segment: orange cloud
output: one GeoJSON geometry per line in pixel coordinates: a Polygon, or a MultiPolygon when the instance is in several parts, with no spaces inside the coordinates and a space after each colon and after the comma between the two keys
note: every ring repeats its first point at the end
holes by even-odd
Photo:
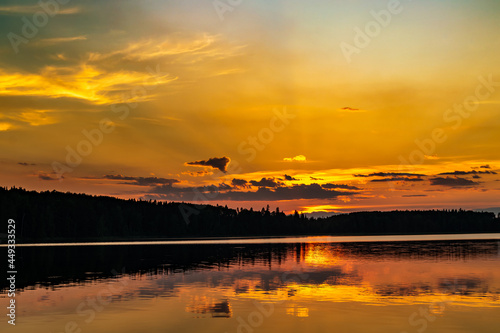
{"type": "Polygon", "coordinates": [[[224,59],[238,54],[246,46],[241,46],[227,45],[221,41],[221,37],[217,35],[211,35],[207,33],[187,36],[181,34],[177,34],[161,39],[150,39],[131,42],[125,47],[119,50],[107,53],[92,53],[88,56],[90,61],[99,61],[116,56],[129,60],[142,61],[156,59],[168,56],[181,55],[185,55],[190,56],[189,63],[193,63],[208,58],[213,58],[224,59]]]}
{"type": "Polygon", "coordinates": [[[283,161],[287,162],[291,162],[295,161],[300,162],[306,162],[306,156],[302,155],[297,155],[297,156],[290,158],[284,158],[283,161]]]}
{"type": "Polygon", "coordinates": [[[12,125],[8,123],[4,122],[1,122],[0,125],[0,131],[6,131],[12,128],[12,125]]]}
{"type": "MultiPolygon", "coordinates": [[[[12,14],[16,15],[21,14],[33,14],[39,12],[43,12],[44,10],[40,5],[22,6],[12,5],[14,6],[0,6],[0,13],[5,14],[12,14]]],[[[82,12],[82,9],[79,7],[72,7],[70,8],[61,8],[57,11],[57,15],[67,15],[76,14],[82,12]]]]}
{"type": "Polygon", "coordinates": [[[74,37],[66,37],[50,38],[42,39],[36,44],[51,45],[57,44],[61,43],[64,43],[82,40],[87,40],[87,37],[85,36],[76,36],[74,37]]]}
{"type": "MultiPolygon", "coordinates": [[[[99,105],[134,101],[138,98],[124,99],[123,93],[140,86],[145,87],[168,83],[178,79],[167,74],[156,76],[155,80],[151,80],[151,74],[139,72],[121,70],[117,72],[110,72],[85,64],[75,67],[63,67],[47,66],[38,74],[28,74],[16,72],[9,72],[0,69],[0,96],[34,96],[50,98],[73,98],[99,105]]],[[[140,97],[141,101],[152,99],[152,95],[140,97]]]]}

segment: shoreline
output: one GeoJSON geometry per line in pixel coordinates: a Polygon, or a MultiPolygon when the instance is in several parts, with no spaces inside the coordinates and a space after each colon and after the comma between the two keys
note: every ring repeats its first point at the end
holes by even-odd
{"type": "MultiPolygon", "coordinates": [[[[72,242],[61,242],[17,243],[15,247],[81,246],[117,246],[140,245],[193,245],[216,244],[261,244],[305,242],[314,243],[325,243],[368,242],[407,242],[430,241],[475,240],[500,240],[500,233],[444,233],[440,234],[411,234],[351,235],[291,235],[267,236],[216,237],[181,238],[159,239],[112,240],[72,242]]],[[[0,244],[0,247],[7,247],[7,244],[0,244]]]]}

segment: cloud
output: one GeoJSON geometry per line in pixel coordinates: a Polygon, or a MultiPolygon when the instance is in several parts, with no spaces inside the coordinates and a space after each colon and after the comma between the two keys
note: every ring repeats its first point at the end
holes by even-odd
{"type": "Polygon", "coordinates": [[[285,174],[284,176],[284,180],[289,181],[296,181],[299,180],[289,175],[285,174]]]}
{"type": "Polygon", "coordinates": [[[21,162],[16,163],[19,165],[26,166],[34,166],[37,165],[33,163],[21,162]]]}
{"type": "Polygon", "coordinates": [[[311,176],[310,177],[311,180],[316,180],[316,181],[320,180],[324,180],[322,178],[318,178],[311,176]]]}
{"type": "Polygon", "coordinates": [[[246,180],[240,179],[235,179],[237,178],[233,179],[232,178],[231,184],[235,187],[241,187],[245,188],[249,187],[248,182],[246,180]]]}
{"type": "Polygon", "coordinates": [[[416,194],[412,195],[402,195],[402,197],[426,197],[429,195],[419,194],[416,194]]]}
{"type": "Polygon", "coordinates": [[[288,162],[295,162],[293,161],[300,162],[306,162],[306,157],[303,155],[297,155],[297,156],[290,158],[284,158],[283,161],[288,162]]]}
{"type": "Polygon", "coordinates": [[[198,201],[215,200],[220,199],[220,196],[224,193],[230,192],[233,188],[229,185],[224,183],[217,185],[198,186],[189,187],[191,186],[183,187],[174,187],[173,184],[169,184],[152,186],[148,193],[158,194],[164,196],[164,199],[170,198],[171,199],[186,201],[198,201]]]}
{"type": "Polygon", "coordinates": [[[373,179],[369,182],[386,182],[399,181],[414,182],[423,181],[422,177],[426,177],[426,175],[422,174],[409,173],[389,172],[375,172],[377,173],[363,174],[354,174],[354,177],[361,177],[365,178],[372,177],[382,177],[380,178],[373,179]]]}
{"type": "Polygon", "coordinates": [[[3,118],[10,122],[11,128],[19,127],[19,125],[40,126],[54,124],[59,122],[58,117],[53,115],[53,110],[40,110],[24,108],[25,109],[4,113],[3,118]]]}
{"type": "Polygon", "coordinates": [[[275,178],[263,178],[259,181],[251,180],[250,183],[251,185],[261,187],[265,187],[274,188],[279,186],[283,184],[278,182],[277,181],[276,183],[275,178]]]}
{"type": "Polygon", "coordinates": [[[321,185],[321,186],[326,189],[338,189],[357,190],[361,190],[361,189],[355,186],[348,185],[342,184],[338,184],[328,183],[321,185]]]}
{"type": "Polygon", "coordinates": [[[118,175],[105,175],[100,179],[119,180],[130,181],[121,184],[136,185],[140,186],[163,185],[171,185],[175,183],[179,183],[180,181],[176,179],[170,179],[154,177],[137,177],[118,175]]]}
{"type": "Polygon", "coordinates": [[[187,53],[192,53],[201,52],[214,45],[217,37],[206,34],[204,34],[196,39],[187,43],[183,41],[169,39],[161,42],[150,40],[142,41],[135,43],[129,44],[127,48],[122,51],[126,58],[141,60],[152,59],[172,55],[177,55],[187,53]]]}
{"type": "Polygon", "coordinates": [[[224,183],[220,183],[222,184],[219,184],[219,189],[225,189],[229,190],[227,189],[232,189],[232,186],[224,183]]]}
{"type": "Polygon", "coordinates": [[[279,187],[272,190],[267,188],[261,188],[256,192],[249,192],[250,196],[254,196],[256,200],[268,200],[272,201],[281,200],[314,199],[332,199],[342,195],[346,195],[346,192],[340,192],[338,191],[325,189],[318,184],[312,184],[308,185],[304,184],[294,185],[290,187],[279,187]]]}
{"type": "Polygon", "coordinates": [[[480,174],[498,174],[494,171],[479,171],[473,170],[471,171],[457,171],[441,173],[438,175],[467,175],[471,174],[475,175],[480,174]]]}
{"type": "Polygon", "coordinates": [[[355,193],[337,191],[323,188],[320,184],[304,184],[289,186],[282,186],[273,188],[265,187],[259,187],[257,191],[243,191],[227,190],[228,185],[224,184],[220,184],[219,186],[191,187],[180,188],[169,185],[156,186],[151,190],[150,194],[156,194],[158,199],[164,199],[190,201],[194,202],[199,201],[222,201],[226,200],[231,201],[274,201],[289,200],[312,199],[335,199],[341,196],[352,195],[355,193]]]}
{"type": "MultiPolygon", "coordinates": [[[[24,6],[13,5],[11,6],[0,6],[0,15],[9,15],[30,14],[34,14],[38,12],[44,12],[43,8],[38,5],[24,6]]],[[[80,13],[82,11],[80,7],[73,7],[69,8],[61,8],[57,11],[56,15],[68,15],[80,13]]]]}
{"type": "MultiPolygon", "coordinates": [[[[241,54],[241,50],[246,46],[237,46],[224,43],[219,35],[213,35],[206,33],[191,34],[179,33],[175,33],[166,37],[135,41],[129,43],[121,49],[106,53],[92,53],[88,56],[90,61],[99,61],[112,58],[125,59],[139,62],[158,59],[168,57],[182,62],[191,64],[202,61],[206,61],[210,59],[221,60],[241,54]]],[[[240,70],[233,68],[233,72],[240,70]]]]}
{"type": "Polygon", "coordinates": [[[436,177],[430,179],[431,185],[436,186],[460,187],[468,187],[472,186],[479,185],[479,183],[474,181],[463,178],[457,177],[453,178],[451,177],[436,177]]]}
{"type": "Polygon", "coordinates": [[[74,41],[87,40],[87,36],[76,36],[74,37],[66,37],[52,38],[40,39],[37,43],[37,44],[41,44],[46,46],[49,45],[53,45],[63,43],[73,42],[74,41]]]}
{"type": "Polygon", "coordinates": [[[367,112],[367,110],[364,110],[356,108],[346,107],[344,107],[337,110],[340,112],[350,112],[354,113],[363,112],[367,112]]]}
{"type": "Polygon", "coordinates": [[[5,122],[0,122],[0,131],[6,131],[12,129],[12,124],[5,122]]]}
{"type": "Polygon", "coordinates": [[[213,172],[205,170],[201,170],[203,171],[190,171],[182,172],[182,174],[188,175],[194,177],[202,177],[208,175],[212,175],[213,173],[213,172]]]}
{"type": "MultiPolygon", "coordinates": [[[[227,70],[221,66],[221,60],[242,55],[241,49],[245,46],[237,46],[223,40],[219,35],[176,33],[156,39],[135,41],[103,53],[89,53],[70,59],[63,54],[50,54],[49,58],[56,61],[37,70],[17,71],[8,67],[0,68],[0,96],[18,96],[56,99],[61,98],[70,98],[97,105],[108,105],[120,103],[130,103],[151,101],[157,98],[159,93],[155,94],[151,91],[153,87],[170,83],[179,79],[179,75],[191,82],[197,79],[216,76],[227,70]],[[137,92],[137,88],[145,88],[147,93],[137,92]],[[171,75],[167,71],[175,71],[178,75],[171,75]],[[203,67],[197,64],[203,61],[203,67]],[[212,61],[212,66],[206,61],[212,61]]],[[[34,41],[31,45],[51,45],[85,40],[87,36],[78,36],[45,38],[34,41]]],[[[16,8],[4,7],[4,11],[14,11],[16,8]]],[[[0,129],[7,130],[9,125],[3,125],[0,129]]],[[[235,73],[234,64],[229,64],[235,73]]]]}
{"type": "Polygon", "coordinates": [[[227,166],[230,162],[230,158],[225,156],[224,157],[218,158],[211,158],[207,160],[203,160],[191,162],[187,162],[186,165],[197,166],[208,166],[217,169],[225,173],[227,172],[227,166]]]}
{"type": "Polygon", "coordinates": [[[389,178],[379,178],[370,180],[370,182],[386,182],[397,181],[401,181],[414,182],[423,181],[423,179],[421,178],[400,177],[399,177],[393,177],[389,178]]]}
{"type": "Polygon", "coordinates": [[[480,166],[480,168],[489,169],[491,168],[490,165],[482,165],[484,166],[480,166]]]}
{"type": "MultiPolygon", "coordinates": [[[[10,72],[4,69],[0,69],[0,96],[29,96],[49,98],[69,98],[81,100],[98,105],[137,101],[139,98],[123,97],[126,93],[137,87],[148,87],[167,83],[178,79],[168,74],[154,76],[150,73],[120,70],[114,72],[105,70],[85,64],[77,66],[64,67],[46,66],[38,73],[34,74],[30,73],[10,72]]],[[[146,101],[152,99],[153,95],[141,96],[139,101],[146,101]]]]}
{"type": "Polygon", "coordinates": [[[52,181],[59,180],[59,179],[60,178],[51,176],[48,174],[43,172],[39,172],[38,174],[38,178],[42,180],[48,181],[52,181]]]}
{"type": "Polygon", "coordinates": [[[424,177],[427,175],[421,174],[406,173],[386,172],[375,172],[377,173],[363,174],[354,174],[354,177],[393,177],[397,176],[416,177],[424,177]]]}

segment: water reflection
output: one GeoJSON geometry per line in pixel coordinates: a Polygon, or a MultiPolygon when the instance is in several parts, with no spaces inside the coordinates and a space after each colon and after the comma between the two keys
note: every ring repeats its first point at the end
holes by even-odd
{"type": "Polygon", "coordinates": [[[227,299],[220,302],[215,302],[205,296],[200,296],[198,297],[194,297],[189,304],[186,305],[186,311],[197,314],[211,314],[212,317],[231,317],[232,313],[231,306],[227,299]]]}
{"type": "MultiPolygon", "coordinates": [[[[425,304],[434,316],[444,316],[446,306],[485,309],[500,309],[500,272],[499,241],[447,241],[446,242],[350,243],[343,244],[321,243],[274,244],[174,246],[118,246],[47,248],[21,248],[18,257],[22,273],[17,283],[19,291],[17,299],[24,304],[20,316],[26,328],[43,320],[47,327],[55,330],[68,319],[77,322],[80,328],[92,325],[92,332],[109,331],[117,316],[130,316],[130,321],[139,313],[147,313],[158,326],[176,324],[194,329],[200,324],[197,320],[209,318],[231,320],[224,325],[217,321],[210,325],[210,332],[216,329],[236,330],[241,319],[255,312],[265,313],[266,306],[273,306],[273,320],[283,321],[290,317],[305,320],[314,317],[316,324],[334,319],[324,311],[346,311],[345,316],[354,316],[360,307],[373,306],[366,314],[375,313],[377,307],[404,307],[425,304]]],[[[383,316],[400,316],[399,325],[408,325],[408,311],[399,314],[395,309],[383,316]]],[[[110,331],[135,332],[129,326],[110,331]]]]}
{"type": "MultiPolygon", "coordinates": [[[[70,247],[18,248],[18,263],[27,273],[22,276],[18,282],[18,289],[37,285],[46,286],[64,286],[69,284],[106,279],[132,273],[171,274],[191,272],[203,270],[218,270],[262,266],[285,269],[293,263],[302,268],[306,267],[318,269],[322,267],[331,271],[332,275],[339,277],[349,275],[352,268],[350,264],[363,262],[368,263],[384,261],[389,262],[411,261],[416,262],[442,261],[446,262],[494,259],[500,255],[500,241],[457,241],[439,242],[364,243],[324,244],[319,243],[273,244],[236,246],[225,244],[214,245],[150,246],[120,246],[70,247]],[[124,269],[124,272],[113,273],[112,269],[124,269]]],[[[2,280],[0,286],[2,290],[8,285],[2,280]]]]}

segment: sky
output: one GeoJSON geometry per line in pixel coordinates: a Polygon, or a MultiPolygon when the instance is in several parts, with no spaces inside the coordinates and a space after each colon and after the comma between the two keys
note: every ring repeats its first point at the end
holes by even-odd
{"type": "Polygon", "coordinates": [[[0,1],[0,185],[21,187],[32,190],[55,190],[149,200],[181,201],[260,209],[268,204],[287,212],[320,214],[368,210],[421,209],[482,209],[500,206],[500,67],[497,60],[500,53],[500,2],[495,0],[459,1],[402,0],[376,1],[277,0],[91,1],[65,0],[23,1],[0,1]]]}

